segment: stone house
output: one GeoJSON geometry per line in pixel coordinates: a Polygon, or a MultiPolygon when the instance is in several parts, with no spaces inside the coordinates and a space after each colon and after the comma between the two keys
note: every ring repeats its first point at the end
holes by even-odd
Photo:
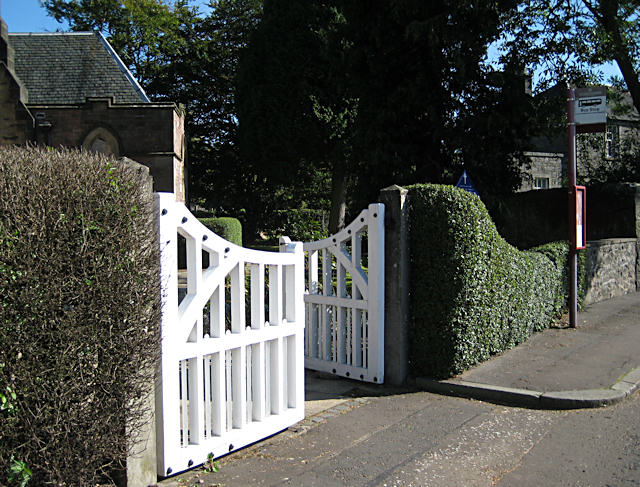
{"type": "Polygon", "coordinates": [[[185,113],[184,108],[174,103],[152,103],[143,90],[105,38],[99,32],[9,34],[6,23],[0,17],[0,144],[39,143],[54,147],[75,147],[135,160],[149,167],[153,177],[155,190],[173,192],[179,201],[186,201],[185,172],[186,168],[185,113]]]}

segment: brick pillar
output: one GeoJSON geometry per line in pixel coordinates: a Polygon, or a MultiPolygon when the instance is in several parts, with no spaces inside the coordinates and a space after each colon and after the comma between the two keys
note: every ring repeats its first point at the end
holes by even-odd
{"type": "Polygon", "coordinates": [[[384,336],[385,348],[384,358],[385,362],[385,382],[394,385],[404,384],[408,374],[408,306],[409,264],[407,202],[408,190],[397,185],[382,189],[379,195],[379,201],[385,205],[385,332],[384,336]]]}

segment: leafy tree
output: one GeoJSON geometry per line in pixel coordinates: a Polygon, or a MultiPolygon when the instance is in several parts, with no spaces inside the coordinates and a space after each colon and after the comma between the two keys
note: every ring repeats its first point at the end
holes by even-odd
{"type": "Polygon", "coordinates": [[[211,10],[210,14],[200,19],[193,29],[183,34],[189,49],[170,56],[168,65],[156,79],[158,98],[184,103],[188,109],[187,128],[189,136],[190,179],[193,201],[217,209],[219,213],[229,213],[237,217],[251,202],[256,189],[255,181],[239,157],[236,143],[237,129],[235,82],[238,60],[250,34],[261,17],[262,0],[214,0],[209,3],[211,10]]]}
{"type": "MultiPolygon", "coordinates": [[[[613,108],[615,116],[630,117],[634,109],[640,112],[640,25],[638,21],[640,13],[640,3],[636,0],[527,0],[520,3],[519,8],[505,17],[505,29],[501,45],[503,52],[503,61],[518,62],[540,72],[539,91],[556,92],[555,101],[557,107],[564,113],[564,90],[546,90],[560,82],[568,82],[578,86],[604,82],[598,66],[610,61],[618,64],[623,78],[609,80],[613,85],[608,94],[609,103],[613,108]],[[624,95],[625,90],[630,96],[624,95]]],[[[604,157],[604,141],[602,136],[580,135],[579,140],[580,158],[580,179],[594,182],[617,181],[638,181],[640,176],[640,156],[637,146],[630,142],[635,136],[623,141],[616,154],[604,157]]],[[[557,120],[548,126],[563,127],[567,119],[561,119],[559,125],[557,120]]],[[[548,95],[548,101],[553,102],[552,97],[548,95]]]]}
{"type": "Polygon", "coordinates": [[[462,1],[424,2],[409,0],[368,3],[349,1],[346,13],[352,33],[351,68],[358,89],[359,105],[354,138],[354,152],[359,156],[362,187],[369,188],[369,198],[383,185],[394,183],[407,184],[418,182],[455,182],[464,167],[474,169],[484,165],[486,175],[474,179],[483,193],[513,189],[519,182],[518,159],[512,158],[527,135],[514,129],[526,128],[526,124],[518,123],[514,106],[506,100],[523,102],[524,80],[516,71],[511,77],[496,73],[485,63],[487,46],[499,36],[501,16],[515,6],[514,2],[462,1]]]}

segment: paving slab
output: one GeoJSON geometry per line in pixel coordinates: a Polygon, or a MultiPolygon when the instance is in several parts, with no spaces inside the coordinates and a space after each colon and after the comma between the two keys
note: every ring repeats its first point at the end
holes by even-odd
{"type": "Polygon", "coordinates": [[[461,374],[459,378],[464,381],[545,392],[563,390],[581,390],[611,387],[618,379],[640,365],[640,296],[636,293],[595,304],[578,313],[578,327],[574,329],[563,326],[548,329],[533,336],[523,344],[461,374]]]}

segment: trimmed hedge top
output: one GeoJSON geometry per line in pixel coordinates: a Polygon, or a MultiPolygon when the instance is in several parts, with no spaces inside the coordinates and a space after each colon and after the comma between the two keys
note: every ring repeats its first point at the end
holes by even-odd
{"type": "Polygon", "coordinates": [[[239,246],[242,246],[242,227],[241,223],[238,219],[230,217],[208,217],[206,218],[199,218],[199,221],[210,230],[226,240],[239,246]]]}
{"type": "Polygon", "coordinates": [[[441,378],[459,373],[473,365],[522,342],[534,332],[547,327],[565,304],[567,243],[556,243],[523,252],[513,247],[500,237],[482,201],[476,196],[451,186],[425,184],[409,186],[409,218],[411,273],[410,361],[413,374],[441,378]]]}

